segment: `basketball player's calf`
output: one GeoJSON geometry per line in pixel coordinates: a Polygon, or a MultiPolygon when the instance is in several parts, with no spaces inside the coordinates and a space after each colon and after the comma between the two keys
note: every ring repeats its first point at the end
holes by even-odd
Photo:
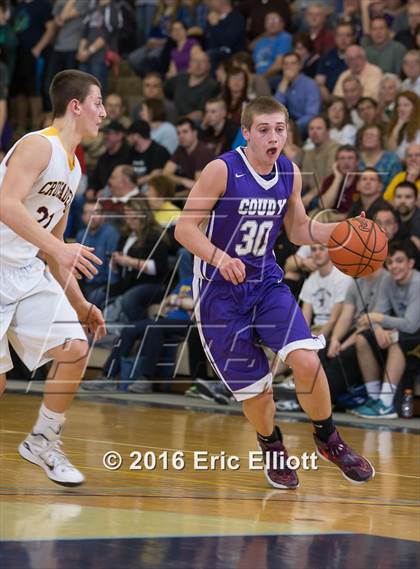
{"type": "Polygon", "coordinates": [[[330,395],[328,383],[325,373],[318,356],[314,351],[300,349],[292,352],[286,357],[286,362],[292,369],[296,387],[297,396],[302,407],[312,421],[314,429],[314,439],[317,449],[318,455],[322,458],[330,461],[340,468],[344,477],[354,483],[361,484],[373,478],[375,472],[369,461],[350,448],[341,438],[333,422],[332,415],[330,395]]]}
{"type": "Polygon", "coordinates": [[[56,483],[68,486],[75,486],[81,484],[84,480],[84,476],[69,461],[61,449],[61,434],[65,419],[65,412],[70,406],[79,385],[86,366],[89,348],[87,342],[83,340],[72,340],[60,346],[48,351],[46,355],[54,359],[45,388],[44,400],[41,406],[37,420],[31,432],[19,447],[19,454],[27,460],[43,468],[49,478],[56,483]]]}
{"type": "Polygon", "coordinates": [[[243,401],[243,412],[249,421],[257,431],[257,439],[259,447],[263,453],[263,457],[265,464],[264,469],[264,473],[269,484],[275,488],[284,489],[296,489],[299,485],[299,481],[295,470],[288,468],[286,464],[288,454],[283,442],[282,434],[278,426],[274,424],[275,407],[272,389],[270,389],[243,401]],[[276,460],[275,455],[277,454],[283,457],[283,461],[276,460]],[[280,464],[284,464],[284,468],[279,467],[280,464]]]}

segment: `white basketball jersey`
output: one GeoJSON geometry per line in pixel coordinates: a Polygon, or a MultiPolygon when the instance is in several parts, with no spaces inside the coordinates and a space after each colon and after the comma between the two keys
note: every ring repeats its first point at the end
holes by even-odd
{"type": "MultiPolygon", "coordinates": [[[[79,186],[81,175],[80,164],[75,156],[74,164],[70,164],[70,159],[59,137],[58,132],[53,126],[39,131],[29,133],[20,139],[8,152],[0,165],[0,190],[7,168],[8,161],[22,139],[36,134],[44,136],[50,141],[52,148],[52,154],[48,165],[35,182],[29,194],[24,201],[24,205],[34,219],[49,232],[54,228],[69,208],[79,186]]],[[[27,266],[37,254],[39,249],[18,235],[4,223],[0,222],[0,266],[5,265],[17,267],[27,266]]]]}

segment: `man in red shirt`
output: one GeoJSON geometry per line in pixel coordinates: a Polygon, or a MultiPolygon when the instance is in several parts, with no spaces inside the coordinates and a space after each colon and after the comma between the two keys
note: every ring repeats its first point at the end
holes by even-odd
{"type": "Polygon", "coordinates": [[[189,117],[185,117],[178,120],[176,124],[179,145],[165,165],[163,169],[163,174],[171,178],[177,185],[177,196],[181,196],[188,195],[190,190],[193,186],[204,168],[210,161],[214,159],[214,153],[205,143],[198,140],[198,133],[197,126],[189,117]]]}
{"type": "Polygon", "coordinates": [[[335,47],[334,33],[326,27],[327,15],[326,7],[321,4],[314,3],[308,7],[305,12],[305,21],[309,28],[309,33],[315,47],[315,51],[319,54],[322,55],[335,47]]]}

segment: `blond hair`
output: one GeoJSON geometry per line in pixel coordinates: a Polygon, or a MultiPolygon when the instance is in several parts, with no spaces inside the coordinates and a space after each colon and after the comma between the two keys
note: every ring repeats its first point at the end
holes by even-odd
{"type": "Polygon", "coordinates": [[[254,98],[251,102],[247,104],[242,112],[241,119],[241,126],[250,131],[255,115],[270,114],[283,113],[287,123],[289,119],[289,114],[286,107],[272,97],[264,96],[254,98]]]}

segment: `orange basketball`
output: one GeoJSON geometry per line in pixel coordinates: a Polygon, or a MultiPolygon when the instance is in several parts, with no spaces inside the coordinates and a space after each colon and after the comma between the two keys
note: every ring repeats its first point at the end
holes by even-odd
{"type": "Polygon", "coordinates": [[[348,275],[354,277],[360,277],[369,275],[379,269],[383,264],[386,258],[388,250],[388,240],[383,230],[373,221],[369,219],[359,217],[346,220],[339,223],[332,233],[328,242],[329,255],[333,263],[339,270],[348,275]]]}

